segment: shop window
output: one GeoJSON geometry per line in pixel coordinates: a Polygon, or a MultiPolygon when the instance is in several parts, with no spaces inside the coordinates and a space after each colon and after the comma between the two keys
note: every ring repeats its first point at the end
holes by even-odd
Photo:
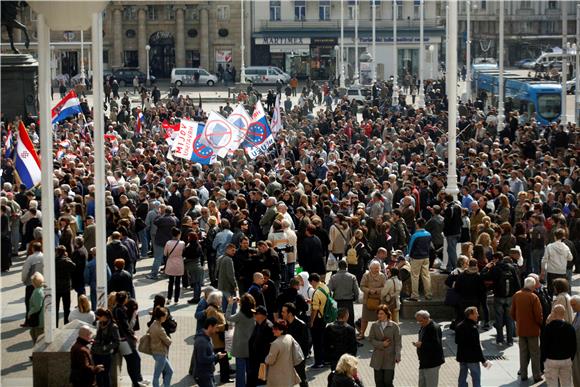
{"type": "Polygon", "coordinates": [[[229,20],[230,18],[230,10],[228,5],[217,6],[217,19],[220,20],[229,20]]]}
{"type": "Polygon", "coordinates": [[[304,0],[295,0],[294,2],[294,6],[295,20],[297,21],[301,21],[305,20],[306,10],[306,1],[304,0]]]}
{"type": "Polygon", "coordinates": [[[279,0],[270,0],[270,21],[280,21],[281,19],[281,1],[279,0]]]}
{"type": "Polygon", "coordinates": [[[330,0],[320,0],[319,5],[319,19],[322,20],[330,20],[331,13],[331,9],[330,0]]]}

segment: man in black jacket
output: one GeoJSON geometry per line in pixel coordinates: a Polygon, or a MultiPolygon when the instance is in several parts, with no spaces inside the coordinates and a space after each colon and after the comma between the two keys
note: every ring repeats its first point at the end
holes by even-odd
{"type": "Polygon", "coordinates": [[[425,310],[420,310],[415,313],[416,322],[421,326],[418,336],[418,341],[413,343],[417,350],[419,361],[419,387],[426,387],[429,385],[437,386],[439,374],[440,366],[445,362],[444,357],[442,343],[442,332],[440,326],[430,318],[429,312],[425,310]]]}
{"type": "Polygon", "coordinates": [[[297,317],[305,321],[306,313],[308,309],[308,305],[306,301],[302,295],[298,294],[298,292],[300,285],[299,280],[295,278],[292,278],[289,283],[289,287],[282,290],[278,297],[276,303],[277,307],[276,313],[281,313],[284,305],[288,303],[292,303],[295,307],[296,310],[294,314],[297,317]]]}
{"type": "Polygon", "coordinates": [[[558,385],[558,379],[561,386],[572,386],[572,364],[576,351],[576,335],[574,327],[565,321],[566,311],[563,305],[555,305],[551,314],[551,321],[546,326],[542,335],[541,362],[545,364],[545,374],[547,386],[558,385]]]}
{"type": "Polygon", "coordinates": [[[125,269],[125,261],[121,258],[115,260],[114,264],[115,270],[112,274],[108,284],[108,292],[114,292],[125,291],[133,298],[135,298],[135,292],[132,277],[130,273],[125,269]]]}
{"type": "Polygon", "coordinates": [[[249,342],[249,352],[250,354],[248,367],[247,386],[250,387],[255,387],[258,383],[258,376],[260,364],[263,363],[270,350],[270,344],[274,339],[272,328],[273,324],[267,319],[267,312],[266,308],[262,306],[257,306],[255,316],[256,324],[249,342]]]}
{"type": "Polygon", "coordinates": [[[127,247],[122,243],[121,238],[121,232],[116,231],[111,234],[111,242],[107,245],[106,249],[106,253],[107,263],[111,271],[115,271],[114,264],[115,260],[120,258],[124,260],[125,262],[129,262],[129,253],[127,247]]]}
{"type": "Polygon", "coordinates": [[[457,352],[456,359],[460,364],[460,370],[458,382],[459,386],[466,386],[468,372],[471,374],[473,386],[481,386],[481,374],[480,363],[487,364],[482,351],[477,324],[479,315],[476,307],[469,307],[465,309],[465,320],[456,327],[456,335],[455,339],[457,346],[457,352]]]}
{"type": "MultiPolygon", "coordinates": [[[[299,344],[305,359],[309,353],[312,342],[311,340],[310,331],[305,322],[296,317],[297,312],[296,307],[293,303],[286,303],[282,306],[281,313],[281,317],[288,323],[287,334],[290,334],[299,344]]],[[[308,385],[305,368],[305,361],[304,359],[301,363],[294,367],[301,380],[300,387],[307,387],[308,385]]]]}
{"type": "Polygon", "coordinates": [[[444,228],[443,232],[447,242],[447,250],[448,258],[446,270],[450,272],[457,266],[457,244],[460,240],[462,223],[461,218],[461,207],[459,202],[453,200],[453,196],[447,194],[443,203],[444,213],[444,228]]]}
{"type": "Polygon", "coordinates": [[[305,236],[303,240],[298,239],[298,259],[299,263],[304,270],[310,273],[317,273],[324,277],[326,270],[321,240],[315,235],[317,227],[310,223],[306,228],[305,236]]]}
{"type": "Polygon", "coordinates": [[[327,355],[327,359],[331,364],[331,370],[334,371],[339,359],[343,354],[347,353],[356,357],[357,351],[356,331],[352,326],[348,324],[349,312],[347,308],[340,308],[338,311],[337,320],[334,322],[327,325],[325,329],[325,335],[324,342],[326,347],[325,352],[327,355]]]}

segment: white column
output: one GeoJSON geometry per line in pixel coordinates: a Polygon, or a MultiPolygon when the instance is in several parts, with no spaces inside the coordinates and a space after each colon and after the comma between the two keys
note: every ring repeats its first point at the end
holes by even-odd
{"type": "MultiPolygon", "coordinates": [[[[449,56],[450,58],[449,49],[449,39],[450,41],[449,32],[449,27],[450,23],[449,14],[449,5],[446,5],[446,18],[445,45],[445,70],[448,71],[449,67],[449,56]]],[[[440,79],[441,77],[441,73],[440,75],[439,66],[440,68],[438,61],[437,62],[437,74],[440,79]]]]}
{"type": "Polygon", "coordinates": [[[94,179],[95,189],[96,259],[97,281],[97,307],[106,307],[107,303],[106,242],[105,192],[106,181],[105,180],[105,163],[104,130],[103,104],[98,101],[104,101],[103,84],[103,44],[101,32],[102,30],[102,13],[94,13],[92,16],[92,42],[93,78],[94,115],[93,119],[95,163],[94,167],[95,181],[94,179]]]}
{"type": "Polygon", "coordinates": [[[456,154],[456,138],[457,106],[457,69],[458,65],[457,60],[457,40],[458,36],[457,29],[457,2],[453,1],[449,1],[448,6],[448,14],[449,18],[448,22],[449,28],[448,52],[449,56],[446,78],[447,82],[448,108],[448,171],[446,193],[453,195],[455,199],[458,193],[456,163],[457,159],[456,154]]]}
{"type": "Polygon", "coordinates": [[[360,76],[359,66],[359,62],[358,33],[358,0],[355,0],[354,17],[355,15],[355,71],[354,82],[355,86],[360,84],[359,80],[360,76]]]}
{"type": "Polygon", "coordinates": [[[420,0],[420,32],[419,55],[419,73],[420,81],[417,102],[418,108],[425,108],[424,81],[424,27],[424,0],[420,0]]]}
{"type": "Polygon", "coordinates": [[[345,89],[345,73],[344,50],[344,0],[340,0],[340,57],[340,88],[345,89]]]}
{"type": "Polygon", "coordinates": [[[471,2],[467,0],[466,8],[467,12],[466,33],[466,92],[466,99],[467,101],[471,100],[471,22],[470,18],[471,10],[471,2]]]}
{"type": "MultiPolygon", "coordinates": [[[[567,102],[566,104],[567,96],[566,86],[567,80],[567,72],[568,68],[566,55],[562,55],[562,74],[561,109],[561,121],[564,125],[568,122],[567,115],[567,102]]],[[[564,54],[568,54],[567,39],[567,18],[568,16],[566,11],[567,2],[565,1],[560,2],[562,22],[562,50],[564,54]]]]}
{"type": "Polygon", "coordinates": [[[499,75],[499,79],[498,86],[499,90],[498,107],[498,132],[502,131],[505,123],[504,100],[504,96],[505,92],[504,85],[504,31],[505,11],[505,7],[504,0],[500,0],[498,4],[499,8],[499,75]]]}
{"type": "Polygon", "coordinates": [[[393,70],[393,79],[392,102],[392,106],[396,106],[398,103],[398,62],[397,49],[398,51],[397,44],[397,7],[396,0],[393,0],[393,61],[394,65],[393,70]]]}
{"type": "Polygon", "coordinates": [[[372,83],[375,83],[377,79],[376,72],[376,5],[375,0],[372,0],[372,7],[371,5],[372,11],[372,66],[371,71],[372,77],[372,83]]]}
{"type": "Polygon", "coordinates": [[[240,80],[240,84],[244,84],[246,79],[245,70],[245,42],[244,33],[245,35],[244,26],[244,17],[245,19],[244,10],[244,0],[240,0],[241,2],[241,44],[240,48],[241,52],[241,59],[240,80]]]}
{"type": "Polygon", "coordinates": [[[576,119],[576,125],[579,126],[580,124],[580,91],[579,93],[580,85],[580,24],[580,4],[577,4],[576,13],[576,57],[575,92],[575,97],[576,119]]]}
{"type": "Polygon", "coordinates": [[[44,291],[45,297],[44,312],[45,342],[52,343],[56,324],[56,310],[53,303],[55,299],[55,264],[54,201],[53,170],[53,130],[51,126],[50,61],[50,30],[46,23],[43,14],[38,14],[37,18],[39,74],[39,92],[38,97],[39,101],[41,168],[41,198],[43,215],[42,220],[42,231],[44,263],[44,274],[46,287],[44,291]]]}

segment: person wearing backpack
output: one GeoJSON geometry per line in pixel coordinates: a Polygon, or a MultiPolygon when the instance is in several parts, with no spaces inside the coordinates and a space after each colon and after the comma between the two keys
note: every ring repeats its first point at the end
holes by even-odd
{"type": "Polygon", "coordinates": [[[312,297],[311,305],[312,309],[309,323],[309,327],[311,330],[312,341],[314,353],[314,364],[312,368],[317,369],[324,368],[325,355],[324,352],[324,332],[326,325],[324,317],[326,304],[330,301],[329,298],[330,290],[321,280],[320,276],[316,273],[311,273],[308,279],[315,291],[312,297]]]}
{"type": "Polygon", "coordinates": [[[517,271],[510,257],[505,257],[500,261],[489,271],[488,277],[493,283],[494,304],[495,318],[495,327],[497,332],[496,339],[496,343],[501,346],[504,342],[503,327],[506,326],[507,335],[506,340],[508,346],[512,346],[515,327],[512,319],[510,315],[512,300],[512,296],[521,289],[521,285],[517,271]]]}

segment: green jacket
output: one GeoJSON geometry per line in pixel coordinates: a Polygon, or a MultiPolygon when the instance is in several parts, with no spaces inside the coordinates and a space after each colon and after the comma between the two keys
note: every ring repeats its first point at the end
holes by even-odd
{"type": "Polygon", "coordinates": [[[44,289],[41,287],[38,288],[35,288],[31,296],[30,301],[30,307],[28,312],[27,317],[30,317],[31,315],[40,311],[39,320],[39,324],[37,328],[44,328],[44,289]]]}

